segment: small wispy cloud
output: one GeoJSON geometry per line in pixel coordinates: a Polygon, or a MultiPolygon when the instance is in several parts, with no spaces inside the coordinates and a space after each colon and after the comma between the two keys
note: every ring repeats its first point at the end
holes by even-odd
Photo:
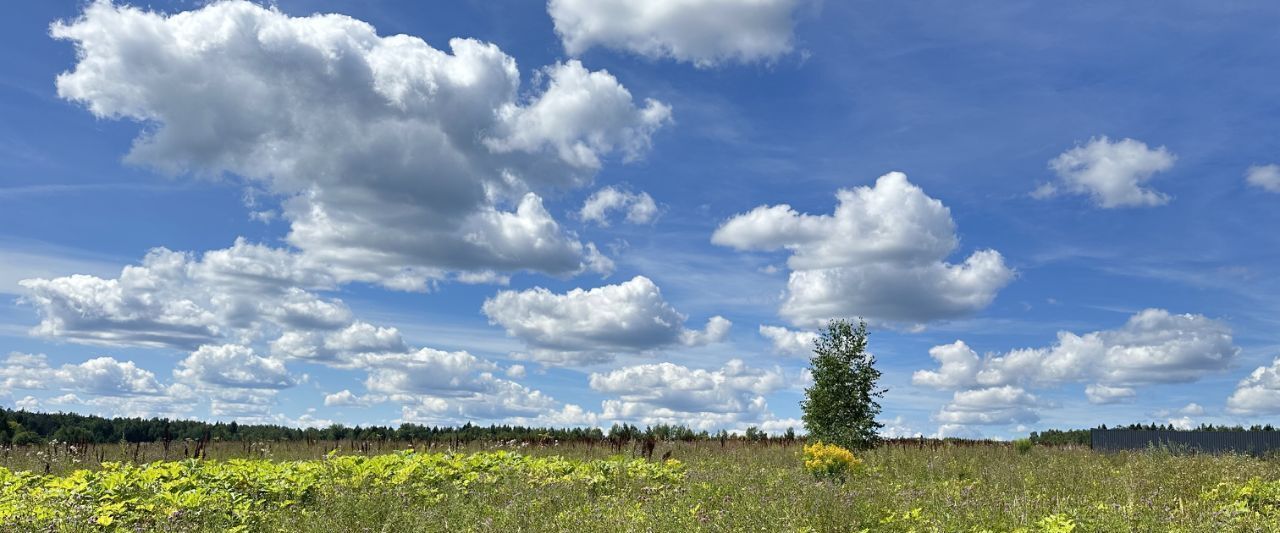
{"type": "Polygon", "coordinates": [[[25,198],[36,196],[71,194],[79,194],[104,191],[162,191],[176,189],[175,185],[156,183],[124,182],[109,183],[52,184],[11,186],[13,187],[0,187],[0,200],[25,198]]]}

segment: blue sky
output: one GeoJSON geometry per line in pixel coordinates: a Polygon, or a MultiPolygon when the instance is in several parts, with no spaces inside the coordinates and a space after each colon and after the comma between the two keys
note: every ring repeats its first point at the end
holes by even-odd
{"type": "Polygon", "coordinates": [[[709,429],[799,426],[807,337],[826,317],[864,316],[888,389],[882,418],[890,433],[1008,437],[1043,428],[1125,423],[1275,423],[1280,410],[1280,285],[1280,168],[1276,132],[1280,8],[1265,2],[1036,4],[765,1],[745,7],[703,0],[555,2],[404,2],[152,3],[141,9],[104,3],[44,2],[13,6],[0,27],[0,349],[0,402],[33,409],[318,425],[329,424],[507,422],[559,425],[677,422],[709,429]]]}

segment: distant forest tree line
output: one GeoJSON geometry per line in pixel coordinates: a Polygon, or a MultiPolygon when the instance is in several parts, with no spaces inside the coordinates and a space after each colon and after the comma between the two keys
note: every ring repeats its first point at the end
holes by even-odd
{"type": "Polygon", "coordinates": [[[40,413],[0,408],[0,444],[28,445],[53,441],[76,444],[135,443],[189,440],[200,441],[293,441],[388,440],[445,443],[461,443],[477,441],[562,442],[657,440],[662,441],[793,441],[798,438],[792,428],[780,436],[771,436],[756,427],[750,427],[743,433],[697,431],[680,425],[659,425],[642,428],[627,424],[615,425],[607,432],[599,428],[546,428],[503,425],[480,426],[468,423],[458,427],[430,426],[408,423],[396,427],[380,426],[349,427],[337,424],[322,428],[298,428],[266,424],[246,424],[153,418],[108,418],[70,413],[40,413]]]}
{"type": "MultiPolygon", "coordinates": [[[[76,444],[135,443],[189,440],[244,441],[335,441],[346,440],[369,441],[385,440],[445,443],[463,443],[479,441],[559,442],[655,441],[711,441],[792,442],[800,438],[793,429],[773,437],[756,427],[749,427],[742,433],[697,431],[680,425],[659,425],[642,428],[626,424],[613,426],[607,431],[597,428],[548,428],[502,425],[430,426],[408,423],[396,427],[382,426],[347,426],[336,424],[321,428],[302,428],[265,424],[245,424],[157,418],[108,418],[70,413],[41,413],[0,408],[0,444],[29,445],[53,441],[76,444]]],[[[1031,433],[1028,440],[1037,445],[1090,445],[1090,429],[1061,430],[1050,429],[1031,433]]],[[[1192,429],[1180,429],[1168,424],[1131,424],[1109,428],[1102,424],[1098,429],[1186,431],[1280,431],[1271,425],[1255,425],[1250,427],[1202,425],[1192,429]]],[[[913,441],[918,439],[892,439],[913,441]]]]}

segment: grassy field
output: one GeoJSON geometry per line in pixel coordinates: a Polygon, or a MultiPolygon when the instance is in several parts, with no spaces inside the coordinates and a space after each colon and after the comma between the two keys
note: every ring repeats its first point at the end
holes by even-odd
{"type": "MultiPolygon", "coordinates": [[[[519,446],[512,456],[478,445],[448,456],[425,449],[411,455],[371,446],[362,459],[346,448],[324,460],[335,444],[216,445],[207,460],[180,461],[143,467],[118,466],[91,476],[74,468],[101,468],[92,460],[49,454],[48,447],[0,451],[0,530],[81,531],[121,530],[224,531],[240,526],[250,531],[1108,531],[1280,531],[1280,462],[1240,456],[1175,455],[1156,451],[1103,455],[1084,449],[1037,448],[1022,454],[1010,446],[884,447],[859,454],[863,466],[844,483],[816,480],[801,467],[800,447],[710,443],[659,445],[657,455],[671,451],[672,462],[617,457],[609,446],[519,446]],[[203,485],[205,502],[155,494],[199,491],[203,485]],[[104,504],[132,499],[134,503],[105,509],[104,504]]],[[[164,453],[155,447],[115,447],[106,459],[152,461],[164,453]]]]}

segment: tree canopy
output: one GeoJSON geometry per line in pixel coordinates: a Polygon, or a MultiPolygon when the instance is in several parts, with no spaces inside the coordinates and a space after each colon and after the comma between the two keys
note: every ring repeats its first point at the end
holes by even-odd
{"type": "Polygon", "coordinates": [[[806,397],[802,403],[803,417],[810,439],[838,445],[852,449],[864,449],[874,446],[878,440],[878,430],[884,426],[875,420],[881,408],[877,400],[887,391],[876,386],[881,374],[875,367],[875,358],[867,350],[867,330],[865,322],[860,321],[856,326],[848,320],[836,319],[829,322],[816,341],[810,367],[815,383],[805,391],[806,397]]]}

